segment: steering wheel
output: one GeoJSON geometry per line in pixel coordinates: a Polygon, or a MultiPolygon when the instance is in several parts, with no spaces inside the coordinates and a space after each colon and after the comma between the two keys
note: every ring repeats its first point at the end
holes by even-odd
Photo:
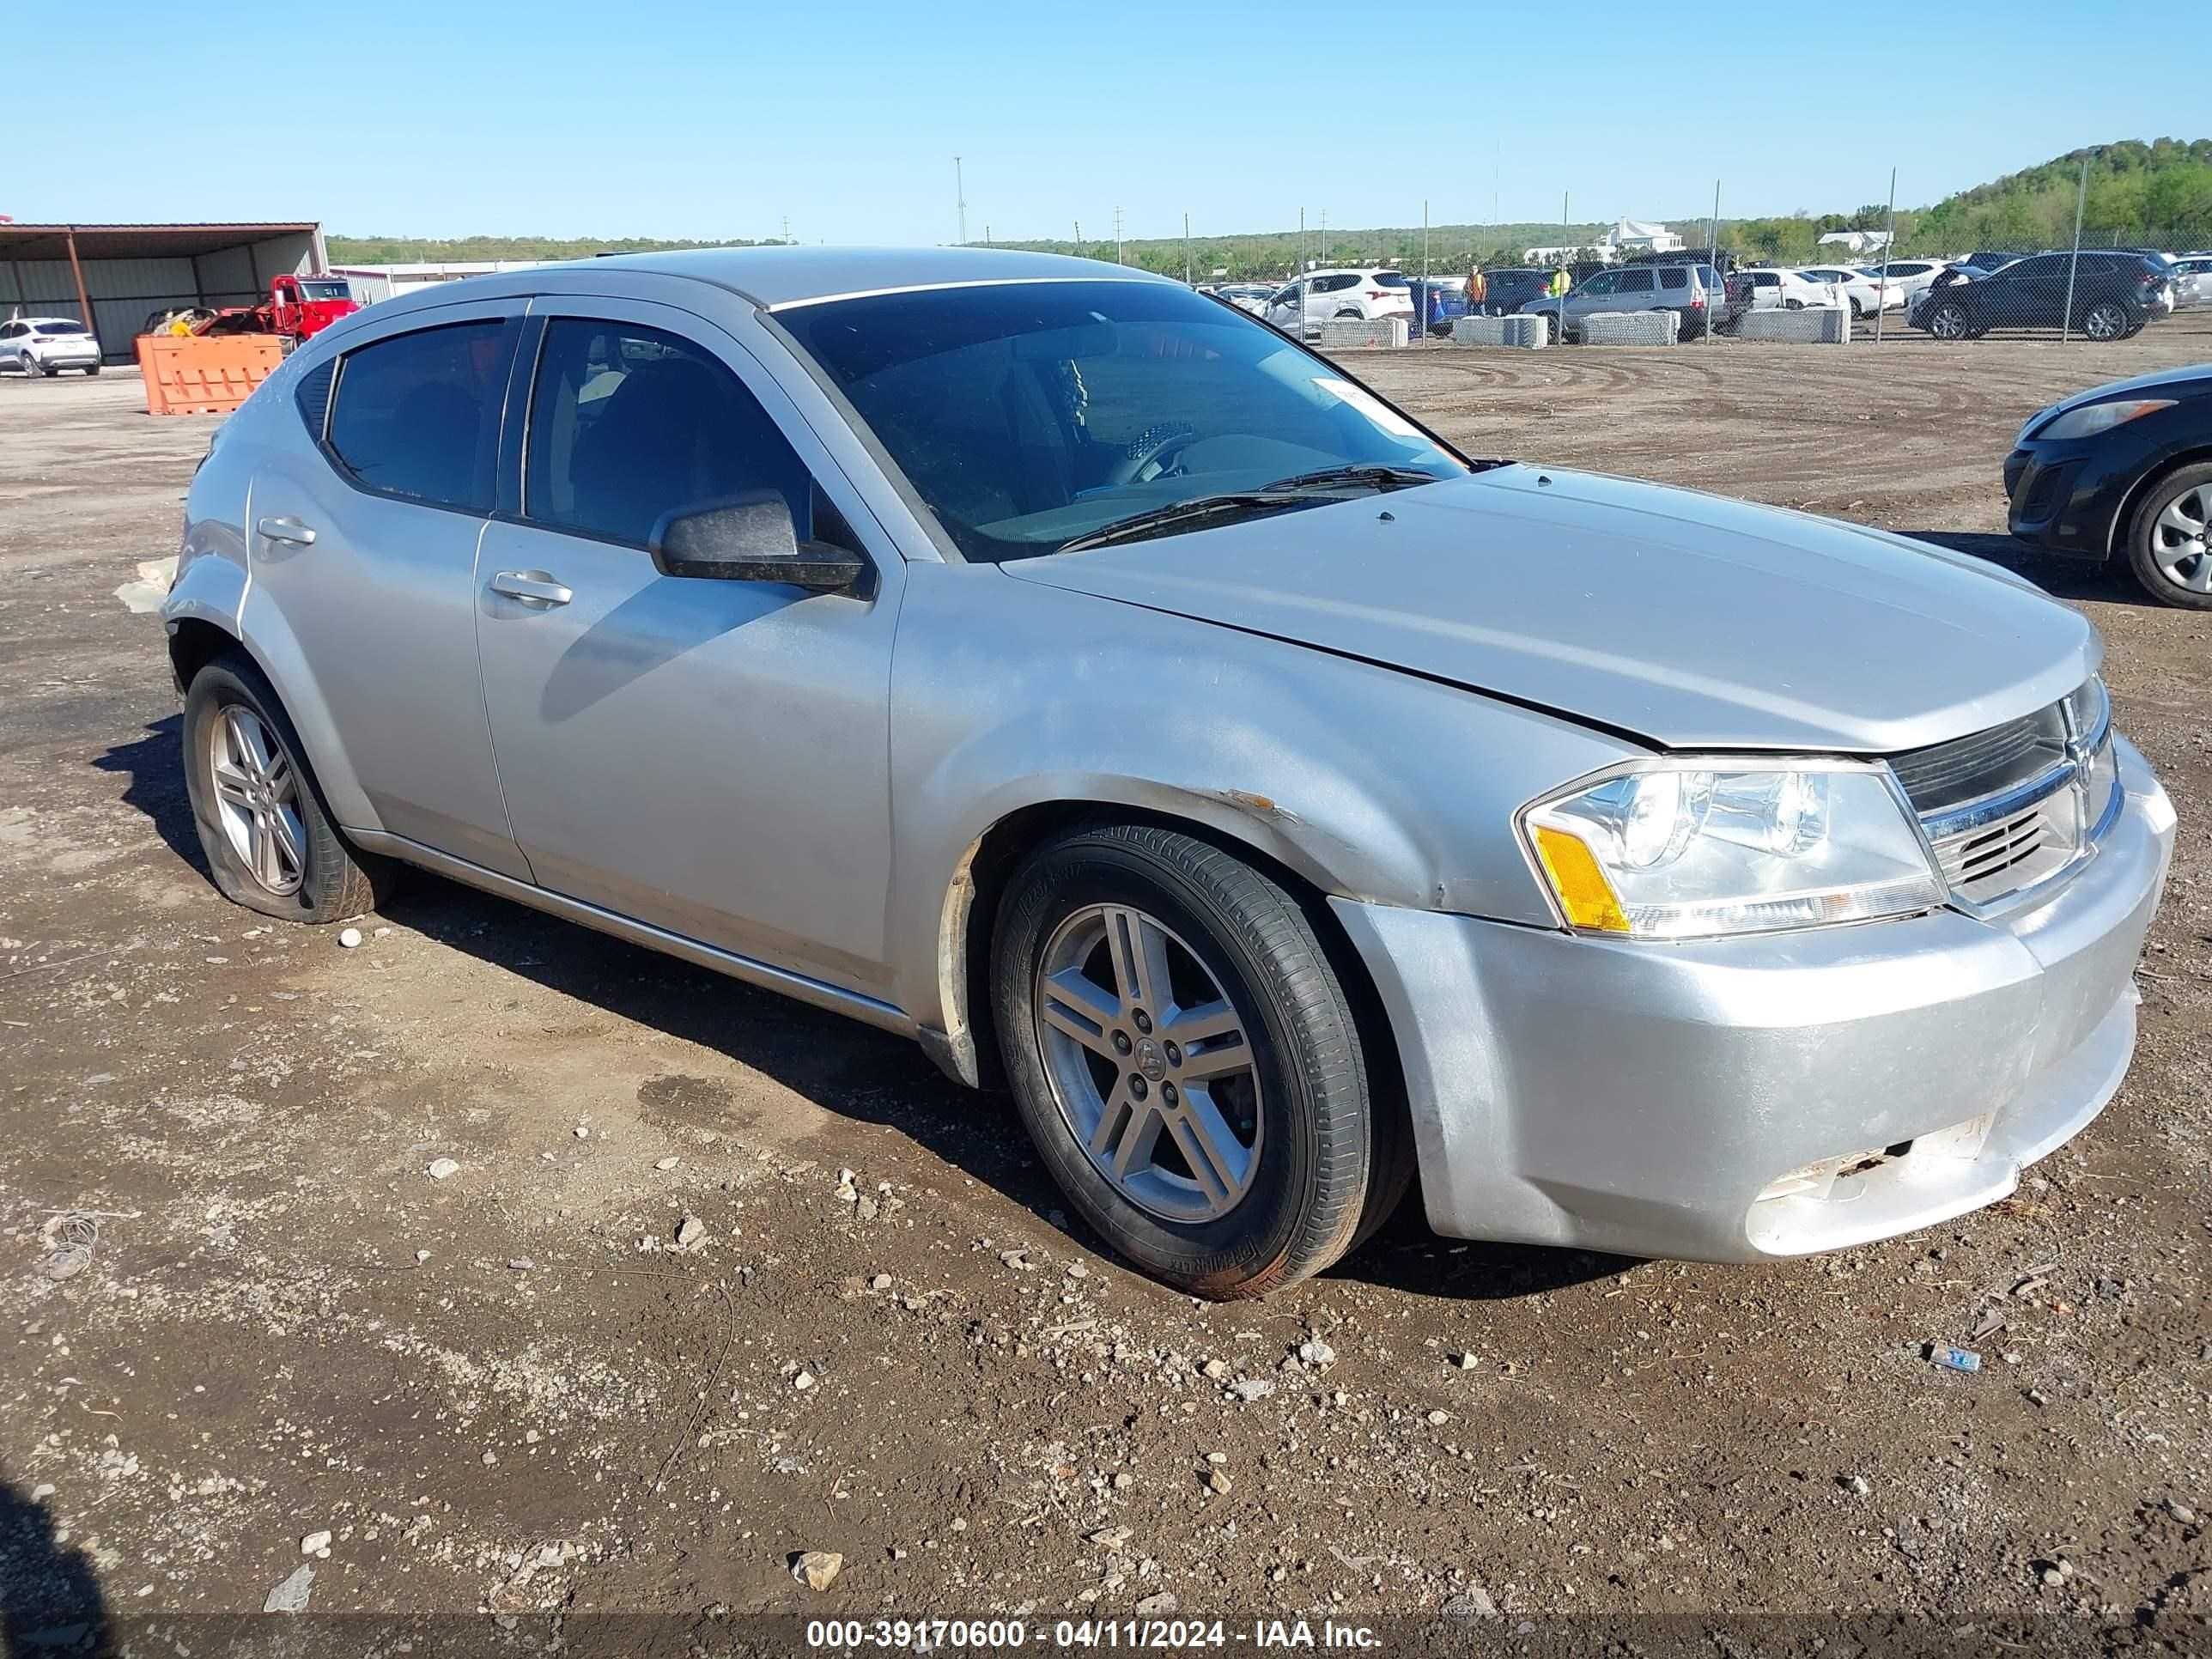
{"type": "Polygon", "coordinates": [[[1183,422],[1160,422],[1147,428],[1127,446],[1121,459],[1110,469],[1106,481],[1111,485],[1124,485],[1154,479],[1170,470],[1162,463],[1198,438],[1197,429],[1183,422]]]}

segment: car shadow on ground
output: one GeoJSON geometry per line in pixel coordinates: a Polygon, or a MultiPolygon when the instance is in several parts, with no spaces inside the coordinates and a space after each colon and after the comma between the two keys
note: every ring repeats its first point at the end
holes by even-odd
{"type": "Polygon", "coordinates": [[[87,1554],[58,1540],[53,1516],[45,1504],[31,1501],[7,1482],[0,1480],[0,1655],[31,1655],[46,1651],[100,1657],[114,1653],[114,1636],[106,1601],[87,1554]]]}
{"type": "Polygon", "coordinates": [[[180,752],[182,717],[179,713],[148,724],[145,737],[113,746],[91,761],[94,769],[122,775],[127,781],[121,801],[142,812],[149,819],[163,844],[204,878],[210,871],[198,840],[185,781],[180,752]]]}
{"type": "Polygon", "coordinates": [[[2108,562],[2063,558],[2043,553],[2008,535],[1936,530],[1905,530],[1898,533],[1993,562],[2028,580],[2046,592],[2062,599],[2124,604],[2155,608],[2155,602],[2133,580],[2124,557],[2108,562]]]}
{"type": "MultiPolygon", "coordinates": [[[[893,1131],[1106,1255],[1112,1250],[1075,1219],[1034,1152],[1008,1096],[967,1090],[944,1078],[913,1042],[424,872],[410,870],[380,913],[389,921],[557,993],[724,1054],[840,1117],[893,1131]]],[[[1441,1238],[1426,1230],[1417,1184],[1399,1212],[1373,1240],[1331,1270],[1331,1277],[1474,1301],[1537,1294],[1620,1271],[1631,1262],[1566,1249],[1475,1244],[1441,1238]]],[[[92,765],[129,779],[122,799],[146,814],[163,842],[204,878],[207,873],[183,780],[177,715],[150,724],[144,738],[111,748],[92,765]]],[[[640,1106],[650,1115],[679,1113],[701,1127],[735,1127],[742,1105],[697,1079],[670,1078],[641,1091],[640,1106]]]]}

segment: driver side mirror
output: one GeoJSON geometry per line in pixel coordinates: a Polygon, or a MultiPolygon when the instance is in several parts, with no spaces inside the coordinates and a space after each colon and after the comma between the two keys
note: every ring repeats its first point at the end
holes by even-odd
{"type": "Polygon", "coordinates": [[[788,584],[818,592],[847,592],[856,586],[869,570],[866,561],[847,550],[818,542],[799,543],[788,503],[780,492],[762,490],[667,513],[655,525],[647,546],[657,569],[668,576],[788,584]]]}

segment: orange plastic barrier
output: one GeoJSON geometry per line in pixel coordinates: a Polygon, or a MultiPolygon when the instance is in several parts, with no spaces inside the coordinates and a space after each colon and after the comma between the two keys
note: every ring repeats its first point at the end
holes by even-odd
{"type": "Polygon", "coordinates": [[[274,335],[240,334],[210,337],[140,336],[135,344],[143,378],[148,413],[155,416],[226,413],[235,409],[283,360],[282,341],[274,335]]]}

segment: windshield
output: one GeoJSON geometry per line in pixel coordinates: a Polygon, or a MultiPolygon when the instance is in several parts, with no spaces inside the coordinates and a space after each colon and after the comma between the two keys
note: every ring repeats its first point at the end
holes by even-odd
{"type": "Polygon", "coordinates": [[[35,325],[35,332],[44,336],[63,336],[82,334],[88,331],[82,323],[71,319],[41,323],[35,325]]]}
{"type": "Polygon", "coordinates": [[[342,280],[301,280],[300,288],[303,299],[310,301],[344,301],[351,298],[349,283],[342,280]]]}
{"type": "Polygon", "coordinates": [[[1109,280],[985,285],[873,295],[788,307],[775,318],[823,370],[967,558],[993,562],[1047,554],[1132,516],[1346,465],[1411,468],[1441,479],[1467,468],[1401,415],[1321,359],[1245,316],[1175,285],[1109,280]]]}

